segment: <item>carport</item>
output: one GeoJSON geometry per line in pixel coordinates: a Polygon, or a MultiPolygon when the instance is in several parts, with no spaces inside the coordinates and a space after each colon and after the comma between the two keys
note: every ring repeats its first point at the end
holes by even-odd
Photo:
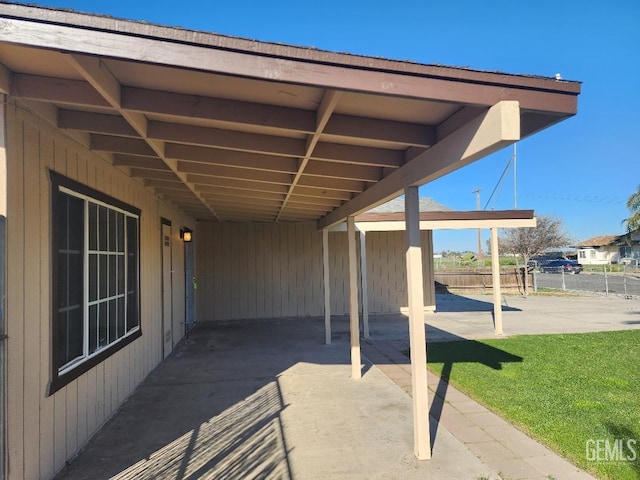
{"type": "MultiPolygon", "coordinates": [[[[197,249],[199,232],[209,223],[271,223],[311,222],[326,235],[329,228],[346,221],[348,234],[352,377],[360,378],[360,363],[355,252],[357,215],[404,193],[406,201],[404,222],[413,382],[414,452],[422,460],[430,457],[427,397],[422,265],[418,187],[576,114],[579,82],[421,64],[329,52],[22,5],[1,4],[0,13],[0,90],[10,108],[40,118],[57,134],[64,135],[139,183],[160,202],[167,202],[197,223],[194,234],[197,249]]],[[[88,181],[104,188],[99,170],[88,181]]],[[[11,170],[3,179],[2,190],[13,181],[11,170]]],[[[9,401],[9,419],[17,402],[9,401]]],[[[23,408],[17,418],[32,414],[23,408]]],[[[45,200],[35,206],[49,208],[45,200]]]]}

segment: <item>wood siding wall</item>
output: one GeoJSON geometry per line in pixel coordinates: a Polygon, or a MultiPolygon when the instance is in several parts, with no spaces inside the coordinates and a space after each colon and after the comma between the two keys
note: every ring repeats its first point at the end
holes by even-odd
{"type": "MultiPolygon", "coordinates": [[[[180,324],[184,316],[183,280],[184,276],[182,243],[179,238],[179,225],[195,226],[192,221],[160,202],[145,188],[111,165],[18,104],[8,103],[6,116],[8,169],[7,245],[8,259],[7,342],[8,398],[8,466],[10,479],[49,479],[66,464],[112,414],[142,380],[162,359],[160,240],[160,215],[173,220],[174,285],[174,322],[180,324]],[[50,222],[50,187],[48,168],[141,209],[140,228],[141,292],[141,314],[142,336],[53,395],[46,396],[51,373],[50,222]]],[[[173,336],[179,341],[182,329],[173,336]]]]}
{"type": "MultiPolygon", "coordinates": [[[[223,224],[203,222],[198,224],[196,235],[196,271],[198,280],[197,301],[197,317],[199,322],[222,320],[303,316],[322,316],[324,311],[322,256],[322,233],[316,230],[315,223],[245,224],[223,224]]],[[[407,305],[404,232],[369,232],[366,236],[368,276],[369,308],[371,313],[385,313],[398,312],[407,305]]],[[[347,236],[345,232],[330,232],[329,239],[331,306],[332,315],[347,315],[349,306],[347,236]]],[[[422,232],[425,281],[430,278],[428,260],[432,258],[428,244],[430,232],[422,232]]],[[[429,305],[428,291],[425,287],[425,305],[429,305]]]]}

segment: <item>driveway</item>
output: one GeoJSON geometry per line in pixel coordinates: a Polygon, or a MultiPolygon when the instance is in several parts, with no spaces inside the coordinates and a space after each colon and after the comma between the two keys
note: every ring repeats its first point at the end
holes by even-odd
{"type": "MultiPolygon", "coordinates": [[[[635,329],[640,328],[640,298],[626,299],[616,296],[607,297],[599,296],[582,296],[504,295],[502,299],[503,321],[504,335],[560,333],[575,333],[635,329]]],[[[426,317],[428,341],[453,340],[460,337],[474,339],[493,337],[493,297],[489,295],[472,295],[438,294],[436,298],[436,313],[426,317]]]]}

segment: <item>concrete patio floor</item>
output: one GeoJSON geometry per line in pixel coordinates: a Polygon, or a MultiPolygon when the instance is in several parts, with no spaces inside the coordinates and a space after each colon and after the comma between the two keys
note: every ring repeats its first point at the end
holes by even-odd
{"type": "MultiPolygon", "coordinates": [[[[549,479],[549,475],[563,480],[592,478],[430,373],[433,459],[419,462],[413,455],[413,441],[409,362],[402,352],[407,340],[407,319],[400,315],[371,317],[372,340],[363,343],[363,379],[350,380],[348,322],[343,318],[334,319],[333,345],[323,345],[323,320],[316,318],[244,321],[201,325],[149,376],[119,411],[57,478],[70,480],[111,478],[124,479],[170,478],[395,479],[549,479]]],[[[474,338],[492,335],[489,296],[468,299],[447,297],[451,302],[441,313],[426,317],[428,339],[443,340],[468,335],[474,338]]],[[[532,329],[531,333],[545,333],[542,327],[562,324],[562,313],[550,325],[540,321],[539,303],[506,297],[513,310],[505,311],[505,333],[532,329]]],[[[583,324],[597,322],[587,312],[606,309],[609,322],[639,329],[638,301],[622,304],[600,299],[596,302],[579,302],[583,324]]],[[[552,296],[548,308],[564,311],[552,296]]]]}

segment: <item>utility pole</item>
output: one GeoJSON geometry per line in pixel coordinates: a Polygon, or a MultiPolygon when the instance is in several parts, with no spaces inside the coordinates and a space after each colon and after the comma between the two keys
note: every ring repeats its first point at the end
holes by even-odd
{"type": "Polygon", "coordinates": [[[517,210],[517,143],[514,143],[513,146],[514,147],[513,152],[513,173],[514,193],[514,209],[517,210]]]}
{"type": "MultiPolygon", "coordinates": [[[[479,227],[477,231],[478,251],[478,266],[484,266],[483,260],[482,241],[482,233],[479,227]]],[[[476,196],[476,209],[479,210],[481,209],[480,193],[481,189],[479,188],[472,191],[476,196]]]]}

